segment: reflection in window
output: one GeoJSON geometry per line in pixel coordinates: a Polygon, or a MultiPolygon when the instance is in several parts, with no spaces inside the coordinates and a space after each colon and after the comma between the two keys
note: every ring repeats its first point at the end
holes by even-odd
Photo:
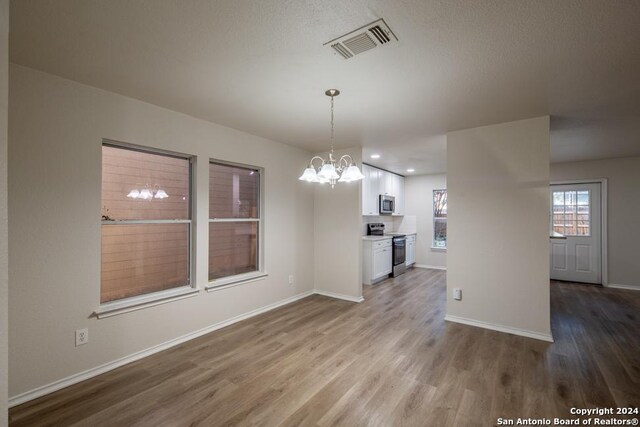
{"type": "Polygon", "coordinates": [[[189,247],[191,229],[190,198],[190,159],[182,157],[105,143],[102,148],[102,184],[101,273],[100,303],[104,303],[182,286],[190,285],[190,251],[189,247]]]}
{"type": "Polygon", "coordinates": [[[232,165],[211,161],[209,169],[209,281],[242,274],[260,271],[260,237],[259,233],[261,224],[260,199],[260,183],[261,171],[257,168],[232,165]]]}

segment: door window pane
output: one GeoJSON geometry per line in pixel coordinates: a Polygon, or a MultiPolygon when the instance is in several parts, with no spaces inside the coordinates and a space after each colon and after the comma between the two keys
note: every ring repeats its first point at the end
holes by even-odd
{"type": "Polygon", "coordinates": [[[590,236],[590,190],[581,190],[579,191],[552,191],[552,227],[553,231],[569,236],[590,236]]]}

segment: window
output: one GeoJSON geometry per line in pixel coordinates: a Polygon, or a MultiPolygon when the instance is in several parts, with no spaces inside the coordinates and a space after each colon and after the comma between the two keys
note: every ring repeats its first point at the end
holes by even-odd
{"type": "Polygon", "coordinates": [[[560,233],[566,236],[590,236],[590,190],[582,190],[580,191],[552,191],[552,198],[553,220],[553,231],[560,233]]]}
{"type": "Polygon", "coordinates": [[[104,303],[190,285],[191,187],[191,163],[190,158],[108,143],[102,145],[102,180],[101,277],[100,302],[104,303]]]}
{"type": "Polygon", "coordinates": [[[447,246],[447,190],[433,190],[433,247],[445,249],[447,246]]]}
{"type": "Polygon", "coordinates": [[[261,271],[260,236],[262,225],[262,215],[260,206],[261,170],[253,167],[227,164],[211,160],[209,170],[209,280],[224,283],[220,279],[253,273],[261,271]]]}

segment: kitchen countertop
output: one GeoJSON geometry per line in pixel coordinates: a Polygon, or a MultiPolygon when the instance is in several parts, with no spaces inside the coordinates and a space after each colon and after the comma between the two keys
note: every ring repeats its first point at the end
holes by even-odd
{"type": "Polygon", "coordinates": [[[363,241],[364,240],[371,241],[388,240],[392,239],[393,236],[389,235],[379,236],[370,236],[366,235],[368,236],[362,236],[363,241]]]}
{"type": "Polygon", "coordinates": [[[374,241],[390,239],[394,236],[401,235],[407,235],[407,236],[411,235],[415,235],[418,233],[385,233],[385,235],[381,236],[376,236],[368,235],[362,236],[362,240],[374,241]]]}

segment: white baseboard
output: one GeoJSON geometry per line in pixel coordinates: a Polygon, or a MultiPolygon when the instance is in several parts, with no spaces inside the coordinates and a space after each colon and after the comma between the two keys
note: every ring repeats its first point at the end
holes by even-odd
{"type": "Polygon", "coordinates": [[[640,286],[634,285],[629,285],[611,284],[612,283],[608,284],[604,287],[610,288],[619,289],[631,290],[640,291],[640,286]]]}
{"type": "Polygon", "coordinates": [[[414,267],[420,268],[431,269],[442,270],[446,271],[447,269],[446,267],[440,266],[434,266],[422,264],[414,264],[414,267]]]}
{"type": "Polygon", "coordinates": [[[315,289],[314,292],[316,294],[338,299],[344,300],[357,303],[360,303],[364,301],[364,297],[360,296],[359,298],[348,295],[341,294],[337,293],[315,289]]]}
{"type": "MultiPolygon", "coordinates": [[[[17,395],[10,398],[8,403],[10,408],[40,397],[112,370],[135,361],[167,349],[230,325],[266,312],[309,296],[317,292],[311,290],[279,301],[234,317],[214,324],[176,338],[104,364],[99,366],[70,376],[17,395]]],[[[336,295],[335,298],[345,299],[336,295]]],[[[332,296],[324,293],[322,295],[332,296]]]]}
{"type": "Polygon", "coordinates": [[[448,321],[497,331],[526,337],[549,342],[554,342],[553,338],[551,334],[545,334],[501,325],[454,316],[450,315],[446,315],[444,320],[448,321]]]}

